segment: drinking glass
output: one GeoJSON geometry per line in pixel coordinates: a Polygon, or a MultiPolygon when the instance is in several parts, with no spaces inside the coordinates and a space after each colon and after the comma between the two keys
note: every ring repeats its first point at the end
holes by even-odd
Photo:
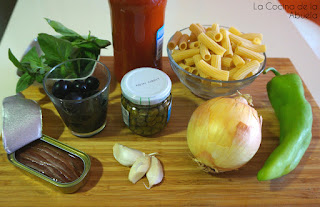
{"type": "Polygon", "coordinates": [[[89,137],[94,135],[103,130],[106,124],[106,120],[108,104],[109,88],[111,77],[109,69],[102,63],[96,60],[84,58],[79,58],[66,61],[52,68],[45,76],[43,82],[44,90],[51,100],[59,113],[65,124],[75,136],[82,137],[89,137]],[[96,81],[98,79],[98,87],[96,81]]]}

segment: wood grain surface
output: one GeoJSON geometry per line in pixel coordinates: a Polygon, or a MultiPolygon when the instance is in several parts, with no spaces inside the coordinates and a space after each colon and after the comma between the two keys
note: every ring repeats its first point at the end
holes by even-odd
{"type": "MultiPolygon", "coordinates": [[[[37,101],[41,105],[43,116],[43,133],[69,145],[85,152],[91,157],[92,165],[88,182],[80,190],[73,194],[63,194],[54,190],[26,175],[16,168],[8,160],[2,146],[0,152],[0,206],[232,206],[289,205],[320,206],[320,110],[309,91],[305,88],[306,97],[313,109],[313,136],[310,146],[296,169],[291,173],[276,180],[259,182],[256,177],[257,173],[273,150],[278,145],[279,125],[267,96],[266,84],[273,76],[273,74],[261,75],[248,87],[240,92],[249,93],[253,96],[253,103],[259,114],[263,116],[262,141],[261,146],[254,158],[246,165],[238,170],[214,175],[203,172],[192,159],[186,140],[186,130],[189,119],[192,113],[198,105],[205,101],[192,94],[177,78],[171,69],[167,57],[163,61],[164,70],[171,77],[173,84],[172,92],[173,100],[171,119],[167,126],[161,133],[149,138],[139,136],[132,133],[124,124],[122,120],[120,104],[120,85],[112,80],[106,128],[99,134],[91,138],[80,138],[73,136],[64,124],[50,100],[40,85],[34,85],[23,92],[26,97],[37,101]],[[143,182],[148,183],[145,177],[134,185],[127,180],[129,168],[122,166],[112,157],[112,146],[117,142],[148,153],[158,152],[165,171],[163,182],[149,190],[144,187],[143,182]]],[[[268,58],[266,65],[276,67],[281,74],[292,72],[297,73],[290,60],[286,58],[268,58]]],[[[113,71],[113,57],[102,57],[101,60],[113,71]]]]}

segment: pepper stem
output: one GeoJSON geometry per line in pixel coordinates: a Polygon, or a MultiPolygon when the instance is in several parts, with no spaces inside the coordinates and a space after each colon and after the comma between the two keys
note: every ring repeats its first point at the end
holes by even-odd
{"type": "Polygon", "coordinates": [[[266,69],[263,71],[263,74],[265,74],[270,71],[272,71],[276,76],[280,76],[281,75],[275,68],[271,67],[266,69]]]}

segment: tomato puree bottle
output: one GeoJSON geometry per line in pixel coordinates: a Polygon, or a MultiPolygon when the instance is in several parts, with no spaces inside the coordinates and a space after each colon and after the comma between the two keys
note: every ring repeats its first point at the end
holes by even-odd
{"type": "Polygon", "coordinates": [[[114,72],[117,79],[120,82],[123,76],[130,70],[141,67],[149,67],[161,69],[162,50],[164,30],[164,25],[165,9],[167,0],[109,0],[109,4],[110,8],[112,25],[112,31],[114,54],[114,72]]]}

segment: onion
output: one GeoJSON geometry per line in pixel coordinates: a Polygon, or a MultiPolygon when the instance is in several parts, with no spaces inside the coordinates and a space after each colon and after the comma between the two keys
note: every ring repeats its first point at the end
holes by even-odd
{"type": "Polygon", "coordinates": [[[207,171],[217,173],[237,169],[246,164],[255,154],[260,147],[261,139],[262,117],[259,118],[257,111],[252,107],[248,105],[248,95],[241,95],[241,94],[234,97],[220,97],[209,100],[199,106],[193,113],[188,124],[187,137],[188,147],[194,156],[196,161],[207,171]]]}

